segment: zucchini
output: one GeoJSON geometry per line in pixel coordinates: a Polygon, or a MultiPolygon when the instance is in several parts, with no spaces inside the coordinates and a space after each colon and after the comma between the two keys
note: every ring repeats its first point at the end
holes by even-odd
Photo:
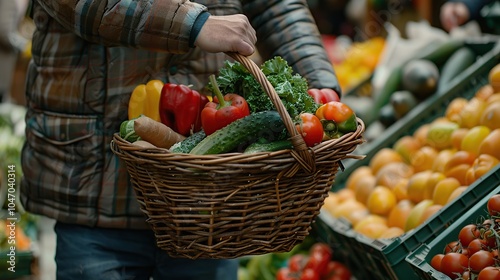
{"type": "Polygon", "coordinates": [[[475,53],[468,47],[462,47],[452,54],[443,66],[441,71],[440,78],[438,84],[438,93],[444,93],[443,89],[446,89],[446,85],[462,72],[474,63],[476,59],[475,53]]]}
{"type": "Polygon", "coordinates": [[[191,150],[190,154],[195,154],[199,155],[208,154],[217,154],[235,151],[245,151],[243,149],[260,138],[264,138],[271,142],[277,140],[283,133],[285,127],[280,115],[277,111],[263,111],[261,112],[253,113],[243,118],[236,120],[208,136],[199,143],[191,150]]]}
{"type": "Polygon", "coordinates": [[[289,140],[280,140],[276,141],[270,142],[265,143],[257,142],[251,144],[245,149],[244,153],[250,154],[254,153],[263,152],[269,152],[287,149],[292,149],[294,148],[292,142],[289,140]]]}
{"type": "Polygon", "coordinates": [[[200,142],[206,137],[206,134],[203,129],[199,131],[194,133],[182,141],[175,144],[170,149],[172,153],[188,153],[200,142]]]}

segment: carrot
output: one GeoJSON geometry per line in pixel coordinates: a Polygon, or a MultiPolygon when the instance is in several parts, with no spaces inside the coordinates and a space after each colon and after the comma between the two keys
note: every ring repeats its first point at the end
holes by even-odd
{"type": "Polygon", "coordinates": [[[169,149],[172,145],[185,139],[186,137],[174,131],[174,130],[160,122],[154,120],[146,116],[142,116],[134,120],[134,131],[141,139],[146,141],[158,147],[169,149]]]}

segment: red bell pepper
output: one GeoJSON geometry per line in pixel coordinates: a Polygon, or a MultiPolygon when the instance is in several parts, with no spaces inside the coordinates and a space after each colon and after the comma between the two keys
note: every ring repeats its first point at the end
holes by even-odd
{"type": "Polygon", "coordinates": [[[249,107],[245,99],[241,96],[234,93],[230,93],[223,96],[218,86],[214,75],[210,75],[210,81],[213,85],[215,96],[213,101],[206,104],[201,113],[202,128],[208,136],[209,135],[221,128],[238,119],[249,115],[250,113],[249,107]]]}
{"type": "Polygon", "coordinates": [[[170,83],[166,83],[162,88],[159,107],[161,122],[180,134],[187,136],[197,131],[201,130],[201,111],[208,102],[208,98],[205,96],[185,85],[179,85],[170,83]]]}
{"type": "Polygon", "coordinates": [[[324,139],[330,139],[337,138],[349,132],[354,132],[357,128],[357,121],[356,116],[353,110],[347,105],[341,102],[332,101],[323,105],[318,108],[315,114],[320,120],[323,126],[324,134],[324,139]]]}
{"type": "Polygon", "coordinates": [[[314,99],[315,103],[320,104],[325,104],[331,101],[340,101],[340,98],[338,93],[332,89],[327,88],[319,89],[316,88],[312,88],[307,91],[310,96],[314,99]]]}

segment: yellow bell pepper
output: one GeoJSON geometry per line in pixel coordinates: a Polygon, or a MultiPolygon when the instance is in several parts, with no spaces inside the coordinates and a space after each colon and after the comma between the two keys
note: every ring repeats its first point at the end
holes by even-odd
{"type": "Polygon", "coordinates": [[[128,113],[128,118],[133,119],[143,115],[147,116],[157,121],[161,121],[159,111],[159,104],[163,82],[159,80],[152,80],[147,83],[138,85],[133,91],[131,95],[129,100],[128,113]]]}

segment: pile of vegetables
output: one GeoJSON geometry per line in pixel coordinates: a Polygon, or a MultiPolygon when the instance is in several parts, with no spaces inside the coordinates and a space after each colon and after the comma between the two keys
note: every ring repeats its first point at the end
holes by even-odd
{"type": "MultiPolygon", "coordinates": [[[[146,84],[138,85],[131,95],[129,106],[129,119],[121,124],[120,135],[124,139],[146,148],[165,148],[175,153],[208,154],[216,154],[232,152],[252,153],[293,148],[290,137],[279,114],[275,109],[270,99],[261,86],[249,71],[238,62],[226,61],[218,76],[212,75],[208,87],[213,94],[210,99],[187,86],[169,83],[165,84],[158,80],[150,81],[146,84]]],[[[282,57],[276,57],[263,63],[260,68],[275,90],[296,126],[297,130],[303,137],[306,144],[311,147],[325,140],[337,138],[345,134],[356,130],[357,126],[356,116],[353,110],[339,100],[339,96],[335,91],[327,89],[308,89],[307,81],[298,74],[294,74],[292,69],[282,57]]]]}

